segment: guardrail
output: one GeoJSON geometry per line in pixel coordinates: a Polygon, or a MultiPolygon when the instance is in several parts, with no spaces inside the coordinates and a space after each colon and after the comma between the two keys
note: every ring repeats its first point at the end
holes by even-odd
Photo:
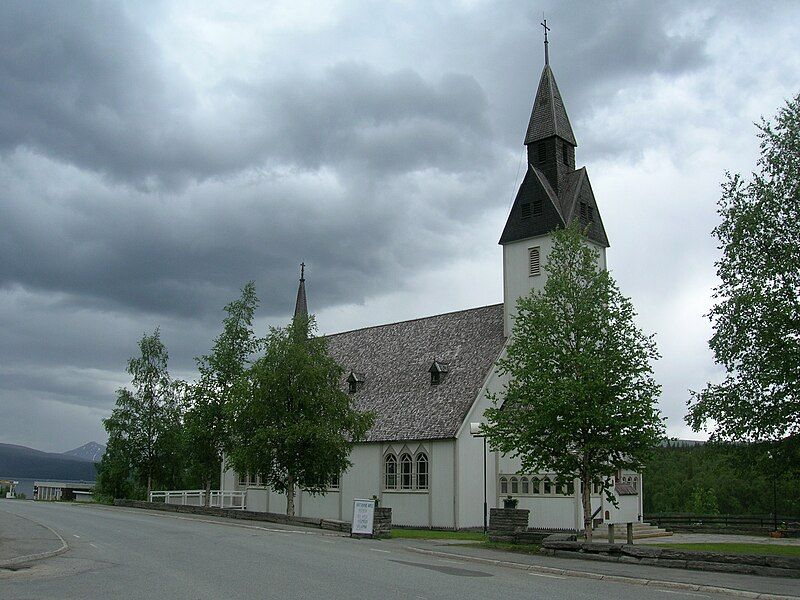
{"type": "MultiPolygon", "coordinates": [[[[171,490],[151,491],[149,497],[149,502],[161,502],[169,504],[195,506],[204,506],[205,490],[201,489],[199,490],[171,490]]],[[[209,503],[209,507],[246,510],[246,491],[228,491],[212,490],[209,503]]]]}

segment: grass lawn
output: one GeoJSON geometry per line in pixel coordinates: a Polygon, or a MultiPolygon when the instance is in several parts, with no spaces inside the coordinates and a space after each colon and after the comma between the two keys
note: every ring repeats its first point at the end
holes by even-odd
{"type": "Polygon", "coordinates": [[[676,544],[657,544],[659,547],[683,550],[689,550],[741,554],[792,556],[800,557],[800,546],[781,545],[775,544],[743,543],[680,543],[676,544]]]}
{"type": "Polygon", "coordinates": [[[488,549],[499,550],[524,554],[538,554],[540,549],[538,545],[532,544],[514,544],[503,542],[498,542],[486,541],[479,544],[475,544],[476,547],[480,547],[488,549]]]}
{"type": "Polygon", "coordinates": [[[445,539],[482,541],[486,539],[485,535],[481,532],[465,531],[442,531],[423,529],[403,529],[393,528],[391,532],[391,538],[421,539],[445,539]]]}

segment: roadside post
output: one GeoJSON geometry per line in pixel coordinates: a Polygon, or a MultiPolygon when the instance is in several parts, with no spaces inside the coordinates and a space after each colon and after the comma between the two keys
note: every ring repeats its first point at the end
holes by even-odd
{"type": "Polygon", "coordinates": [[[375,501],[371,499],[358,499],[354,499],[353,514],[351,529],[351,537],[373,537],[373,530],[375,507],[375,501]]]}

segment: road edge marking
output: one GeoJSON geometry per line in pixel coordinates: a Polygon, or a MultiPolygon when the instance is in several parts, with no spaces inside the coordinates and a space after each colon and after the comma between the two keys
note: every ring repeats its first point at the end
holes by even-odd
{"type": "Polygon", "coordinates": [[[0,568],[16,565],[52,557],[62,554],[70,549],[69,545],[66,541],[56,530],[51,527],[32,518],[25,516],[6,510],[0,509],[3,512],[29,521],[47,529],[57,536],[57,538],[61,541],[62,545],[59,549],[45,552],[22,556],[0,561],[0,568]]]}
{"type": "Polygon", "coordinates": [[[475,562],[540,573],[601,580],[673,590],[686,590],[696,592],[722,593],[737,597],[758,600],[800,600],[800,596],[792,596],[755,592],[733,588],[699,584],[613,575],[606,575],[597,573],[527,564],[514,562],[419,548],[406,545],[405,549],[409,551],[433,556],[454,558],[468,562],[475,562]]]}

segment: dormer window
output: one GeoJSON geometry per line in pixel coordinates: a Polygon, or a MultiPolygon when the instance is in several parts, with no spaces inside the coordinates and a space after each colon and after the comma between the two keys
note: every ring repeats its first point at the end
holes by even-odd
{"type": "Polygon", "coordinates": [[[351,371],[347,378],[348,388],[349,393],[354,394],[364,386],[365,378],[363,374],[351,371]]]}
{"type": "Polygon", "coordinates": [[[429,370],[431,377],[431,385],[437,385],[441,383],[445,377],[449,369],[448,364],[437,360],[434,360],[429,370]]]}

